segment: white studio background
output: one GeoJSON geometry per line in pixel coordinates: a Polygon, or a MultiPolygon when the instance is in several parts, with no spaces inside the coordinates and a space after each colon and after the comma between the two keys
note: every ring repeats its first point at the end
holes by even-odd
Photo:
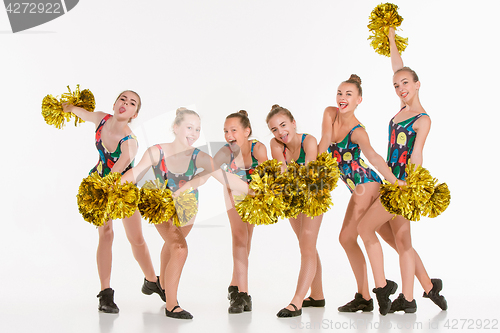
{"type": "MultiPolygon", "coordinates": [[[[228,114],[245,108],[249,114],[255,137],[268,146],[271,136],[264,118],[274,103],[288,108],[296,118],[299,130],[320,137],[322,113],[325,107],[334,104],[337,85],[355,72],[363,79],[363,101],[355,113],[367,128],[373,146],[385,159],[388,121],[398,111],[399,101],[392,88],[390,59],[376,54],[368,42],[367,18],[379,1],[229,1],[155,1],[81,0],[73,10],[55,20],[21,33],[11,34],[6,12],[0,9],[0,92],[4,127],[1,172],[3,179],[1,207],[3,216],[0,238],[0,316],[14,320],[22,311],[65,306],[61,302],[87,303],[80,309],[94,313],[99,289],[95,258],[97,231],[80,217],[76,204],[77,187],[97,161],[92,124],[68,125],[62,130],[46,125],[41,115],[41,101],[46,94],[59,95],[77,84],[94,92],[98,110],[112,112],[113,101],[122,90],[131,89],[142,95],[143,108],[131,127],[139,138],[139,160],[147,146],[172,140],[171,126],[175,109],[183,105],[194,109],[202,116],[202,135],[197,145],[223,141],[222,123],[228,114]]],[[[500,5],[495,1],[395,1],[404,19],[400,36],[409,37],[409,46],[403,54],[404,63],[417,71],[422,84],[420,98],[433,123],[424,153],[424,165],[452,190],[452,204],[442,216],[413,223],[413,243],[430,273],[445,279],[449,302],[476,304],[499,298],[496,258],[499,224],[496,208],[499,184],[495,171],[498,162],[496,129],[499,119],[496,92],[499,74],[497,44],[499,29],[496,20],[500,5]]],[[[224,296],[232,270],[230,229],[223,206],[221,185],[211,179],[200,191],[201,205],[197,222],[188,239],[190,254],[181,279],[180,294],[194,284],[199,294],[212,289],[224,296]]],[[[254,297],[273,298],[272,293],[284,294],[273,306],[278,311],[292,297],[299,265],[298,245],[287,220],[274,225],[256,227],[251,259],[250,282],[254,297]]],[[[341,181],[333,194],[335,205],[325,216],[317,245],[322,258],[325,293],[336,307],[350,300],[356,287],[345,253],[337,241],[349,193],[341,181]]],[[[119,220],[115,224],[115,238],[112,282],[115,289],[139,286],[143,276],[133,258],[119,220]]],[[[157,271],[162,242],[154,227],[144,222],[144,232],[157,271]]],[[[400,282],[398,259],[392,250],[384,246],[387,275],[400,282]]],[[[202,306],[210,306],[210,299],[198,300],[202,306]]],[[[416,295],[421,292],[416,280],[416,295]]]]}

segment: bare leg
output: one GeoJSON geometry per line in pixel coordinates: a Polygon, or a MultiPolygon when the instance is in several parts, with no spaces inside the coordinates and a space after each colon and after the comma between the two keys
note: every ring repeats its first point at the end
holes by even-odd
{"type": "MultiPolygon", "coordinates": [[[[301,253],[301,264],[296,291],[291,303],[296,305],[298,309],[302,307],[302,301],[306,295],[314,279],[317,272],[317,260],[318,254],[316,248],[317,239],[323,215],[318,216],[311,219],[304,214],[300,214],[296,219],[290,219],[290,222],[294,231],[300,224],[299,241],[299,245],[301,253]]],[[[293,312],[294,308],[290,305],[285,307],[293,312]]]]}
{"type": "Polygon", "coordinates": [[[112,260],[112,245],[114,236],[113,229],[113,223],[110,219],[105,225],[98,228],[99,240],[96,256],[97,261],[98,273],[100,279],[101,289],[102,290],[110,288],[110,283],[112,260]]]}
{"type": "Polygon", "coordinates": [[[156,282],[156,277],[148,248],[143,236],[142,230],[141,219],[138,209],[131,217],[123,219],[123,223],[127,238],[131,245],[132,250],[134,257],[139,264],[147,280],[152,282],[156,282]]]}
{"type": "MultiPolygon", "coordinates": [[[[414,249],[415,263],[415,275],[419,281],[425,292],[428,293],[432,289],[433,285],[431,280],[425,268],[421,259],[416,251],[414,249]]],[[[396,242],[391,228],[389,223],[384,223],[377,231],[387,244],[389,245],[397,251],[396,242]]]]}
{"type": "Polygon", "coordinates": [[[371,299],[369,292],[366,263],[363,253],[357,241],[358,235],[357,227],[359,222],[373,202],[378,198],[380,185],[379,183],[373,182],[358,185],[352,195],[347,208],[341,231],[339,236],[339,240],[346,253],[357,283],[358,291],[366,301],[371,299]]]}
{"type": "MultiPolygon", "coordinates": [[[[187,242],[186,241],[182,230],[172,224],[172,220],[170,220],[161,224],[155,225],[162,238],[164,239],[165,243],[164,247],[168,245],[168,251],[162,251],[162,254],[169,253],[171,258],[162,258],[162,264],[165,268],[162,275],[161,284],[165,288],[166,300],[166,309],[170,311],[177,305],[177,292],[181,274],[188,254],[187,242]],[[164,262],[168,259],[169,259],[165,265],[164,262]]],[[[178,308],[173,312],[179,312],[183,310],[182,308],[178,308]]]]}
{"type": "Polygon", "coordinates": [[[413,289],[415,270],[415,252],[411,244],[410,222],[399,215],[395,219],[390,221],[391,227],[395,236],[396,241],[396,245],[398,249],[400,266],[402,281],[402,291],[407,301],[413,301],[413,289]]]}

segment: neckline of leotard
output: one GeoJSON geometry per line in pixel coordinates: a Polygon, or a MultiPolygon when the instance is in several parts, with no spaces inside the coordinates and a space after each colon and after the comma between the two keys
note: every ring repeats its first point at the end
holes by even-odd
{"type": "Polygon", "coordinates": [[[394,120],[397,115],[401,112],[402,112],[405,107],[406,109],[406,106],[404,106],[391,120],[391,121],[394,125],[398,125],[402,123],[406,122],[413,119],[413,118],[417,117],[421,115],[427,115],[427,113],[423,112],[416,115],[408,118],[404,120],[400,121],[396,123],[394,120]]]}
{"type": "Polygon", "coordinates": [[[331,142],[331,144],[336,145],[340,144],[340,143],[344,142],[345,139],[351,135],[353,131],[359,127],[364,127],[360,124],[362,123],[359,123],[353,127],[341,141],[337,142],[331,142]]]}
{"type": "MultiPolygon", "coordinates": [[[[131,138],[134,139],[136,139],[135,135],[131,134],[128,135],[122,138],[118,143],[116,148],[114,152],[109,151],[104,144],[104,142],[102,139],[102,133],[101,135],[101,139],[100,139],[102,147],[106,150],[105,151],[109,153],[109,154],[113,154],[117,152],[120,148],[122,143],[123,142],[131,138]]],[[[103,128],[105,123],[111,118],[113,117],[112,115],[108,114],[103,118],[104,121],[101,120],[101,122],[100,127],[103,128]]]]}
{"type": "MultiPolygon", "coordinates": [[[[300,163],[298,164],[303,163],[303,161],[297,162],[297,161],[301,160],[301,157],[303,157],[305,161],[305,152],[303,147],[303,143],[307,134],[305,133],[303,133],[301,137],[301,144],[299,156],[295,162],[300,163]]],[[[286,159],[286,151],[287,147],[285,143],[284,145],[283,153],[285,160],[285,161],[288,165],[288,161],[286,159]]],[[[293,158],[290,160],[293,161],[293,158]]]]}
{"type": "Polygon", "coordinates": [[[196,168],[195,162],[192,157],[196,152],[197,155],[198,148],[194,148],[190,158],[190,161],[187,168],[185,172],[177,173],[172,172],[166,165],[166,161],[164,158],[164,152],[160,144],[155,145],[157,146],[157,147],[160,151],[160,163],[162,159],[165,161],[165,166],[167,170],[167,172],[177,176],[186,174],[190,169],[192,165],[193,162],[194,164],[194,168],[196,168]]]}
{"type": "MultiPolygon", "coordinates": [[[[257,159],[254,157],[253,152],[255,144],[258,142],[256,139],[253,139],[251,143],[251,152],[252,164],[250,167],[246,168],[237,167],[237,169],[232,169],[235,170],[242,170],[246,171],[250,170],[254,168],[254,164],[257,159]]],[[[229,166],[235,159],[234,154],[230,147],[229,148],[229,144],[226,144],[226,145],[230,151],[230,159],[229,166]]]]}

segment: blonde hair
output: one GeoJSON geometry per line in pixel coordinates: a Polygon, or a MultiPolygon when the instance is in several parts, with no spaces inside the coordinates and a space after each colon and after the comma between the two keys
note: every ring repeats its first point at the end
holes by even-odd
{"type": "Polygon", "coordinates": [[[360,96],[362,96],[361,79],[358,75],[352,73],[348,80],[342,82],[345,83],[349,83],[354,84],[357,88],[360,96]]]}
{"type": "Polygon", "coordinates": [[[191,110],[188,109],[184,107],[181,107],[176,110],[176,116],[173,123],[173,126],[177,125],[178,127],[184,119],[186,115],[195,115],[199,118],[200,118],[198,114],[195,111],[191,110]]]}
{"type": "Polygon", "coordinates": [[[279,113],[286,115],[290,120],[292,122],[294,121],[294,117],[293,116],[289,110],[280,106],[277,104],[276,104],[272,106],[271,110],[268,114],[266,118],[266,123],[269,123],[269,120],[274,116],[277,114],[281,114],[279,113]]]}

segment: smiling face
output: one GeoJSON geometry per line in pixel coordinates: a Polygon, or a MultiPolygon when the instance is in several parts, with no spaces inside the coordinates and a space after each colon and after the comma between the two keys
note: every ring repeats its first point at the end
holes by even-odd
{"type": "Polygon", "coordinates": [[[295,120],[292,121],[288,116],[282,113],[277,113],[269,119],[268,123],[268,127],[276,139],[280,142],[286,144],[292,140],[296,133],[296,124],[295,120]]]}
{"type": "Polygon", "coordinates": [[[340,112],[344,113],[352,111],[358,106],[356,105],[361,104],[362,98],[359,94],[358,89],[355,84],[344,82],[338,88],[336,100],[340,112]]]}
{"type": "Polygon", "coordinates": [[[178,125],[174,124],[173,128],[175,136],[176,136],[176,140],[180,140],[183,143],[187,144],[188,146],[192,146],[200,136],[201,126],[200,118],[196,115],[192,114],[186,114],[183,119],[178,125]]]}
{"type": "Polygon", "coordinates": [[[140,97],[136,93],[129,91],[125,91],[119,95],[113,106],[114,115],[120,119],[125,119],[129,120],[133,119],[137,117],[140,103],[140,97]]]}
{"type": "Polygon", "coordinates": [[[409,71],[404,70],[396,72],[393,77],[393,83],[396,93],[400,98],[403,102],[408,103],[416,96],[418,96],[418,90],[420,87],[420,81],[414,81],[412,74],[409,71]]]}
{"type": "Polygon", "coordinates": [[[250,128],[244,128],[241,124],[240,118],[233,117],[234,118],[229,118],[225,120],[224,127],[224,133],[225,139],[229,144],[230,149],[234,152],[240,149],[240,147],[247,141],[251,131],[250,128]]]}

